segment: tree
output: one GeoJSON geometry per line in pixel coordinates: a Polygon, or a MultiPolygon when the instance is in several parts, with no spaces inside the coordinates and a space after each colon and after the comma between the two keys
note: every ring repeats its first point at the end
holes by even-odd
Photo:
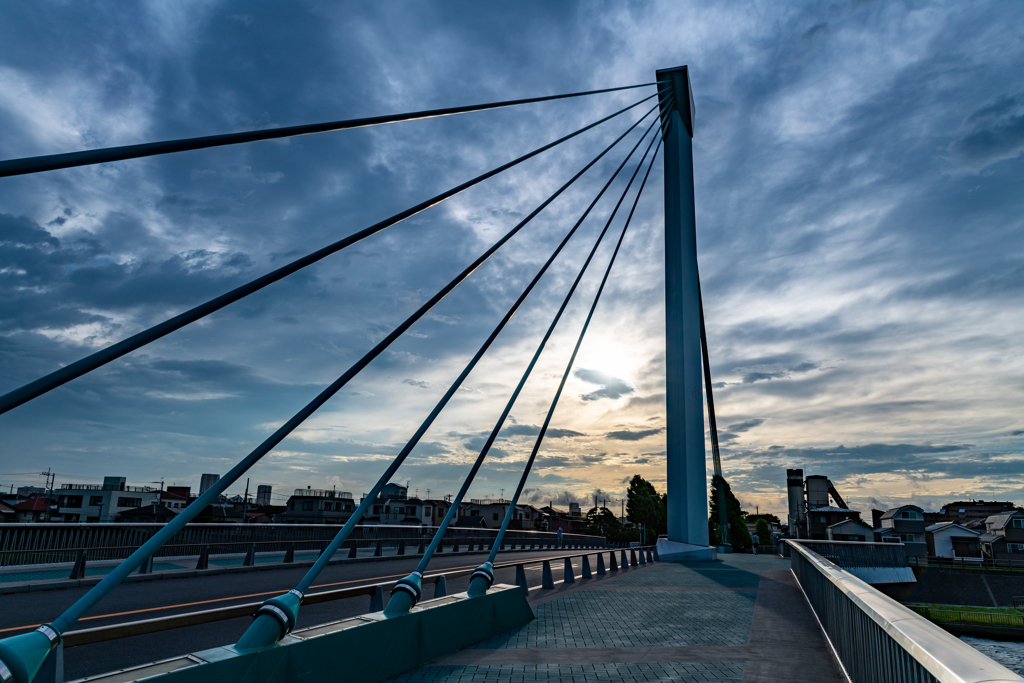
{"type": "Polygon", "coordinates": [[[614,535],[621,532],[622,526],[613,513],[605,507],[601,508],[594,507],[589,510],[586,516],[587,526],[586,533],[590,535],[602,536],[609,540],[614,535]]]}
{"type": "Polygon", "coordinates": [[[755,532],[759,539],[759,545],[771,545],[771,529],[767,521],[763,517],[756,520],[755,528],[755,532]]]}
{"type": "Polygon", "coordinates": [[[637,474],[631,480],[627,491],[626,514],[628,520],[637,525],[643,524],[646,538],[641,540],[646,543],[667,531],[667,495],[658,493],[651,483],[644,479],[641,475],[637,474]]]}
{"type": "MultiPolygon", "coordinates": [[[[729,527],[729,539],[734,551],[742,552],[750,548],[752,544],[752,539],[746,525],[747,512],[742,509],[739,502],[733,494],[727,480],[721,478],[724,488],[726,503],[726,510],[729,527]]],[[[710,513],[709,518],[709,532],[713,545],[722,545],[718,522],[718,505],[716,489],[720,477],[715,475],[709,498],[710,513]]]]}

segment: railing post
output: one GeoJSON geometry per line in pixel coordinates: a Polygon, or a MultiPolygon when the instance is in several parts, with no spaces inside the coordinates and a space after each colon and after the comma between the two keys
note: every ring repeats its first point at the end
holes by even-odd
{"type": "Polygon", "coordinates": [[[609,554],[609,567],[610,571],[618,571],[618,567],[614,551],[610,551],[609,554]]]}
{"type": "Polygon", "coordinates": [[[525,572],[524,564],[518,564],[516,567],[516,585],[520,587],[524,594],[529,595],[529,588],[525,572]]]}
{"type": "Polygon", "coordinates": [[[372,594],[371,595],[369,611],[371,612],[380,612],[384,610],[383,594],[383,590],[381,586],[376,586],[372,594]]]}
{"type": "Polygon", "coordinates": [[[564,583],[568,584],[575,583],[575,578],[574,576],[572,563],[570,558],[566,557],[564,561],[564,583]]]}
{"type": "Polygon", "coordinates": [[[283,560],[284,563],[294,563],[295,543],[290,543],[283,560]]]}
{"type": "Polygon", "coordinates": [[[606,575],[606,570],[603,558],[603,553],[598,552],[597,557],[597,567],[596,571],[597,575],[606,575]]]}
{"type": "Polygon", "coordinates": [[[549,560],[544,560],[542,566],[542,588],[549,589],[553,589],[554,587],[553,579],[549,560]]]}
{"type": "Polygon", "coordinates": [[[636,550],[631,548],[630,553],[630,566],[633,567],[638,566],[638,562],[636,552],[636,550]]]}
{"type": "Polygon", "coordinates": [[[243,566],[254,566],[255,560],[255,544],[250,544],[247,550],[246,555],[243,562],[243,566]]]}
{"type": "Polygon", "coordinates": [[[446,582],[446,578],[444,575],[440,575],[437,579],[435,584],[434,599],[439,598],[447,596],[446,582]]]}
{"type": "Polygon", "coordinates": [[[397,551],[397,555],[404,556],[406,551],[405,544],[405,538],[400,539],[397,551]]]}
{"type": "Polygon", "coordinates": [[[69,577],[71,579],[79,579],[85,576],[86,556],[86,550],[82,548],[78,550],[78,555],[69,577]]]}
{"type": "Polygon", "coordinates": [[[382,551],[383,547],[382,544],[382,540],[378,539],[376,545],[374,553],[374,557],[378,557],[382,556],[382,551]]]}
{"type": "Polygon", "coordinates": [[[196,565],[196,570],[201,570],[208,569],[210,545],[203,545],[196,565]]]}
{"type": "Polygon", "coordinates": [[[620,565],[623,570],[628,569],[629,565],[629,561],[626,553],[626,549],[623,547],[620,551],[620,565]]]}
{"type": "Polygon", "coordinates": [[[584,555],[582,559],[582,578],[588,579],[592,578],[591,567],[590,568],[589,556],[584,555]]]}
{"type": "Polygon", "coordinates": [[[149,555],[142,563],[139,568],[138,573],[141,574],[151,574],[153,570],[153,555],[149,555]]]}

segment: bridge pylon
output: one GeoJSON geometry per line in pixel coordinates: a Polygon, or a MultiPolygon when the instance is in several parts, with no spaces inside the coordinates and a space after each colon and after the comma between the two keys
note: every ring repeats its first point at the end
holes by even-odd
{"type": "Polygon", "coordinates": [[[713,559],[714,551],[709,545],[702,377],[700,294],[696,242],[692,136],[695,111],[687,66],[657,70],[663,126],[667,126],[664,157],[665,217],[667,466],[667,541],[659,540],[659,554],[666,559],[713,559]]]}

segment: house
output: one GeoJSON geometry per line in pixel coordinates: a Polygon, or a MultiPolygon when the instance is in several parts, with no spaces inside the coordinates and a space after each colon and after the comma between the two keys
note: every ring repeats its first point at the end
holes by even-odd
{"type": "Polygon", "coordinates": [[[943,522],[927,526],[925,530],[929,556],[945,558],[982,558],[980,539],[982,532],[953,522],[943,522]]]}
{"type": "Polygon", "coordinates": [[[126,510],[119,512],[116,519],[117,522],[128,523],[165,523],[173,519],[177,513],[165,506],[154,503],[152,505],[126,510]]]}
{"type": "Polygon", "coordinates": [[[17,503],[12,506],[15,512],[15,522],[46,522],[58,520],[57,510],[53,500],[44,496],[35,496],[17,503]]]}
{"type": "Polygon", "coordinates": [[[15,522],[17,512],[13,506],[0,500],[0,522],[6,523],[15,522]]]}
{"type": "Polygon", "coordinates": [[[851,518],[836,523],[826,527],[826,536],[828,540],[839,541],[857,541],[862,542],[874,540],[874,532],[873,528],[861,520],[851,518]]]}
{"type": "Polygon", "coordinates": [[[902,542],[905,546],[906,556],[926,557],[928,552],[925,530],[926,525],[923,508],[912,505],[906,505],[890,509],[883,513],[880,519],[880,527],[875,530],[876,538],[883,542],[902,542]]]}
{"type": "Polygon", "coordinates": [[[985,520],[985,533],[979,538],[985,555],[994,559],[1010,559],[1024,561],[1024,511],[1018,510],[991,516],[985,520]]]}
{"type": "MultiPolygon", "coordinates": [[[[471,517],[481,517],[484,521],[488,528],[499,528],[503,522],[508,510],[511,501],[503,499],[472,499],[467,509],[467,515],[471,517]]],[[[513,530],[532,530],[537,517],[538,511],[530,505],[516,505],[509,528],[513,530]]]]}
{"type": "Polygon", "coordinates": [[[161,490],[149,487],[126,486],[126,477],[104,477],[103,484],[65,484],[53,493],[58,502],[58,514],[63,522],[112,522],[121,511],[152,505],[160,502],[161,490]]]}
{"type": "Polygon", "coordinates": [[[807,511],[807,522],[808,538],[818,540],[828,540],[827,528],[843,521],[851,520],[860,521],[860,511],[831,506],[820,506],[807,511]]]}
{"type": "Polygon", "coordinates": [[[166,490],[162,494],[160,500],[161,505],[176,514],[186,507],[189,502],[187,492],[183,496],[179,493],[166,490]]]}
{"type": "Polygon", "coordinates": [[[428,526],[437,512],[437,506],[434,501],[423,501],[417,498],[376,499],[363,522],[367,524],[428,526]]]}
{"type": "Polygon", "coordinates": [[[990,501],[978,500],[976,501],[957,501],[948,504],[938,511],[942,518],[938,521],[954,522],[969,528],[976,528],[973,522],[979,522],[983,525],[985,520],[992,516],[1012,512],[1019,509],[1014,503],[1006,501],[990,501]]]}
{"type": "Polygon", "coordinates": [[[486,529],[488,528],[487,524],[483,518],[479,516],[460,515],[456,522],[452,524],[453,528],[486,529]]]}
{"type": "Polygon", "coordinates": [[[332,490],[316,490],[308,489],[295,489],[293,494],[289,499],[281,516],[282,523],[289,524],[343,524],[348,521],[355,509],[355,503],[351,493],[332,490]]]}

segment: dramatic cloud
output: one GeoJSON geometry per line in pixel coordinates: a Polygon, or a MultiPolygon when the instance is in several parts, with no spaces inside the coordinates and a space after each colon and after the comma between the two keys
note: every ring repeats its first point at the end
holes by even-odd
{"type": "Polygon", "coordinates": [[[635,388],[623,380],[595,370],[585,369],[575,371],[575,376],[587,383],[599,385],[600,389],[594,391],[581,396],[583,401],[593,401],[604,398],[616,399],[634,392],[635,388]]]}
{"type": "Polygon", "coordinates": [[[638,430],[636,431],[624,430],[609,432],[604,436],[609,439],[625,441],[638,441],[661,433],[663,429],[659,428],[657,429],[638,430]]]}
{"type": "MultiPolygon", "coordinates": [[[[1024,353],[1024,88],[1024,15],[1003,2],[851,3],[783,2],[744,6],[663,0],[641,3],[250,3],[108,4],[41,1],[0,6],[0,160],[45,154],[650,82],[657,68],[689,63],[696,110],[693,150],[698,256],[724,467],[737,496],[765,510],[784,514],[786,467],[827,475],[855,508],[915,501],[928,507],[962,497],[1024,501],[1024,353]]],[[[567,100],[0,179],[0,395],[490,170],[654,93],[650,87],[567,100]]],[[[107,474],[197,486],[202,472],[225,472],[347,370],[637,120],[647,103],[1,417],[0,442],[9,473],[55,469],[66,482],[97,483],[107,474]]],[[[280,494],[307,486],[365,492],[423,422],[644,131],[643,123],[544,209],[245,475],[280,494]]],[[[591,500],[595,489],[618,500],[635,472],[665,488],[664,184],[658,156],[527,483],[529,500],[591,500]]],[[[633,172],[629,162],[417,445],[394,478],[437,496],[457,491],[633,172]]],[[[619,210],[470,491],[476,498],[516,487],[623,223],[619,210]]],[[[0,486],[40,483],[35,475],[2,475],[0,486]]]]}

